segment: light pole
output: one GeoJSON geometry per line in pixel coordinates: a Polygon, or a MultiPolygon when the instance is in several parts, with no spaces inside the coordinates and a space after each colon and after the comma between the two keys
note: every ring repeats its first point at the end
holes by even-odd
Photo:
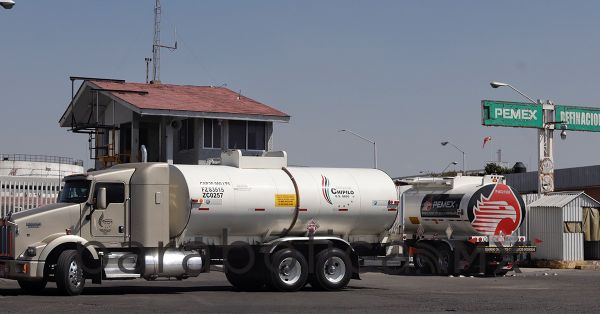
{"type": "Polygon", "coordinates": [[[444,146],[450,145],[462,153],[462,161],[463,175],[466,175],[465,157],[465,153],[463,150],[452,143],[448,141],[441,142],[441,145],[444,146]]]}
{"type": "Polygon", "coordinates": [[[453,161],[451,162],[444,168],[440,174],[440,176],[444,176],[443,175],[448,168],[452,165],[456,165],[459,163],[455,161],[453,161]]]}
{"type": "Polygon", "coordinates": [[[338,130],[338,132],[346,132],[351,134],[359,138],[372,144],[373,144],[374,166],[374,168],[377,169],[377,152],[376,143],[375,141],[364,137],[350,130],[346,129],[340,129],[342,130],[338,130]]]}
{"type": "Polygon", "coordinates": [[[509,87],[528,100],[532,103],[541,106],[542,110],[542,128],[538,128],[538,194],[546,193],[554,191],[554,174],[553,151],[553,132],[556,124],[561,124],[561,137],[564,141],[566,137],[566,124],[562,121],[554,121],[555,106],[551,101],[547,101],[543,104],[541,100],[535,101],[530,97],[520,91],[511,85],[510,84],[493,81],[489,84],[492,88],[509,87]]]}
{"type": "Polygon", "coordinates": [[[11,9],[15,4],[16,3],[12,0],[0,0],[0,6],[1,6],[5,9],[11,9]]]}

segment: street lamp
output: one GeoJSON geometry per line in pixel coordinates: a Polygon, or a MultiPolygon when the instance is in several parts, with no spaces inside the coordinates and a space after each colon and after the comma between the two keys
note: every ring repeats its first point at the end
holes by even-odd
{"type": "Polygon", "coordinates": [[[350,130],[344,129],[340,129],[342,130],[338,130],[338,132],[346,132],[351,134],[359,138],[372,144],[373,144],[374,164],[374,168],[377,169],[377,152],[376,143],[375,141],[364,137],[350,130]]]}
{"type": "Polygon", "coordinates": [[[534,104],[542,106],[542,128],[538,128],[538,194],[540,194],[554,191],[554,171],[553,148],[553,132],[556,124],[561,124],[561,131],[560,135],[562,140],[566,139],[566,132],[567,126],[564,121],[548,121],[555,114],[555,107],[553,103],[549,101],[544,102],[543,104],[541,100],[535,101],[530,97],[520,91],[511,85],[506,83],[492,81],[490,84],[491,88],[509,87],[534,104]]]}
{"type": "Polygon", "coordinates": [[[461,149],[452,143],[448,141],[443,141],[445,142],[441,142],[442,147],[443,146],[450,145],[462,153],[462,161],[463,175],[466,175],[465,157],[465,152],[461,149]]]}
{"type": "Polygon", "coordinates": [[[5,9],[11,9],[15,4],[16,3],[12,0],[0,0],[0,6],[1,6],[5,9]]]}
{"type": "Polygon", "coordinates": [[[453,161],[449,163],[440,174],[442,176],[448,168],[452,165],[456,165],[459,163],[455,161],[453,161]]]}
{"type": "Polygon", "coordinates": [[[526,98],[532,103],[537,104],[537,102],[511,85],[507,83],[493,81],[489,83],[492,88],[497,88],[506,86],[512,89],[521,95],[526,98]]]}

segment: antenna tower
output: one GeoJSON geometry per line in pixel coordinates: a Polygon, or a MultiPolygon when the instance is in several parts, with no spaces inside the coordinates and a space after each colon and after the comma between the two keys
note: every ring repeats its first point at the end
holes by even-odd
{"type": "Polygon", "coordinates": [[[152,63],[153,61],[153,68],[152,79],[151,83],[155,84],[160,83],[160,48],[166,48],[172,50],[177,50],[177,42],[176,37],[174,46],[170,46],[162,45],[160,41],[160,31],[161,11],[161,7],[160,0],[155,0],[154,17],[154,33],[152,50],[153,54],[152,63]]]}

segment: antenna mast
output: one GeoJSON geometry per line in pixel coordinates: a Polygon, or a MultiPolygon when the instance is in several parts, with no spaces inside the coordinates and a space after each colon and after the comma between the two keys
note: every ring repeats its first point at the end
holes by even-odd
{"type": "Polygon", "coordinates": [[[160,48],[167,48],[171,50],[177,49],[177,42],[175,37],[175,43],[173,47],[169,46],[162,45],[160,41],[160,31],[161,11],[161,7],[160,0],[155,0],[154,17],[154,34],[152,50],[153,54],[152,63],[153,61],[153,72],[152,79],[151,83],[156,84],[160,84],[160,48]]]}

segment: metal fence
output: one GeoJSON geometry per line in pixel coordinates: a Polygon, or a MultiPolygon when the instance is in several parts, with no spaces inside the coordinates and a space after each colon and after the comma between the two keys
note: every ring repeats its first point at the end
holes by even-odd
{"type": "Polygon", "coordinates": [[[18,177],[0,176],[0,216],[3,217],[12,212],[18,212],[50,204],[56,203],[58,195],[61,189],[62,183],[58,179],[44,178],[18,177]]]}
{"type": "Polygon", "coordinates": [[[72,165],[83,166],[83,160],[79,160],[68,157],[53,156],[43,155],[18,154],[0,154],[0,161],[15,161],[38,162],[56,163],[72,165]]]}

